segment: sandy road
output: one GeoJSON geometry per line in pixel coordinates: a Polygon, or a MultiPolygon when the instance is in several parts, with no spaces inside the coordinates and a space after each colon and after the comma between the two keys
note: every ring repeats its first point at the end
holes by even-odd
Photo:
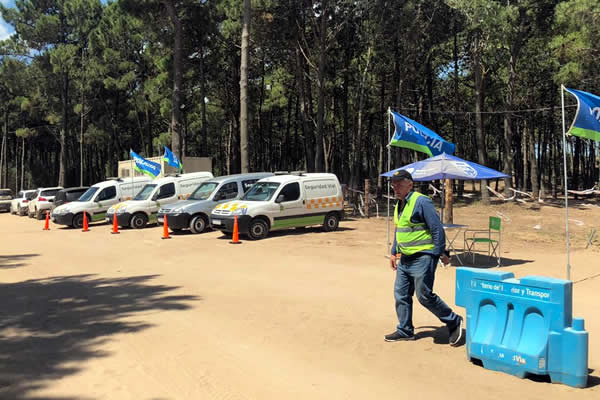
{"type": "MultiPolygon", "coordinates": [[[[419,340],[411,343],[385,343],[382,336],[396,327],[392,293],[393,273],[386,265],[385,221],[374,219],[342,222],[340,231],[325,234],[315,229],[276,234],[266,240],[233,246],[217,232],[194,235],[178,235],[169,240],[160,240],[162,229],[125,230],[119,235],[110,235],[110,227],[93,225],[88,233],[51,225],[51,232],[42,232],[42,222],[0,213],[1,324],[0,329],[0,398],[5,399],[345,399],[395,399],[404,397],[505,399],[507,395],[525,399],[596,399],[600,397],[600,309],[599,305],[600,279],[590,278],[575,285],[574,314],[585,318],[590,337],[590,387],[583,390],[513,377],[476,366],[467,361],[464,347],[449,347],[445,327],[418,304],[413,316],[419,340]]],[[[532,273],[563,277],[564,249],[551,245],[532,246],[508,239],[505,254],[518,277],[532,273]]],[[[576,280],[600,273],[599,252],[578,250],[572,255],[576,280]]],[[[454,267],[437,271],[436,291],[454,307],[454,267]]],[[[482,219],[488,211],[459,209],[454,214],[482,219]]],[[[518,217],[514,215],[506,233],[522,230],[518,217]]],[[[561,217],[551,209],[545,222],[561,217]]]]}

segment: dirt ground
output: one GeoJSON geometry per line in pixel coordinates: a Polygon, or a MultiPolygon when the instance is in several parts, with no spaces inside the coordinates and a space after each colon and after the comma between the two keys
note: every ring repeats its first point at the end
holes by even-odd
{"type": "MultiPolygon", "coordinates": [[[[387,344],[382,337],[395,329],[396,322],[392,293],[394,273],[388,268],[386,222],[384,218],[354,219],[342,222],[340,231],[325,234],[318,229],[296,230],[273,234],[265,240],[232,245],[219,232],[175,235],[171,240],[161,240],[162,228],[155,227],[112,235],[108,225],[92,225],[88,233],[52,225],[49,232],[42,231],[43,222],[1,213],[0,219],[0,399],[155,399],[379,399],[418,398],[505,399],[507,395],[525,399],[600,399],[600,260],[600,232],[586,250],[587,236],[593,227],[600,230],[600,207],[580,201],[570,209],[572,240],[573,316],[583,317],[589,334],[589,388],[579,389],[516,377],[483,369],[467,361],[464,347],[449,347],[445,328],[427,311],[416,303],[414,317],[418,341],[387,344]]],[[[547,202],[537,209],[527,204],[456,205],[453,222],[479,228],[486,226],[489,214],[503,217],[503,270],[513,271],[518,279],[529,274],[565,278],[564,208],[547,202]]],[[[455,260],[453,267],[438,269],[435,291],[463,316],[466,310],[454,306],[455,260]]],[[[462,248],[461,235],[456,246],[462,248]]]]}

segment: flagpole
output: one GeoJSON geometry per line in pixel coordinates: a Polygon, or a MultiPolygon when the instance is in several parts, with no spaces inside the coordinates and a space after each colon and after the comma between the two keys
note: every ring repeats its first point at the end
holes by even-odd
{"type": "MultiPolygon", "coordinates": [[[[387,247],[389,248],[391,244],[390,241],[390,232],[389,228],[390,222],[390,179],[388,176],[387,181],[387,189],[388,193],[387,204],[387,247]]],[[[391,149],[390,145],[391,141],[391,110],[389,106],[387,111],[388,115],[388,138],[389,138],[387,146],[388,154],[388,171],[392,170],[391,169],[391,149]]]]}
{"type": "Polygon", "coordinates": [[[563,142],[563,153],[564,175],[565,204],[565,208],[566,240],[567,262],[566,270],[567,276],[567,280],[571,280],[570,249],[569,237],[568,208],[568,198],[567,175],[567,160],[566,153],[567,149],[566,144],[565,112],[564,103],[564,85],[561,85],[561,94],[562,116],[563,142]]]}

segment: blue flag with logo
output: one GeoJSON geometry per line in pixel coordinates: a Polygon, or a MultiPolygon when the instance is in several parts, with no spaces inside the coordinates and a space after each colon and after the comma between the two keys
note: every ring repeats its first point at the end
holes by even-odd
{"type": "Polygon", "coordinates": [[[445,140],[433,131],[411,119],[392,111],[393,121],[394,121],[395,131],[390,144],[392,146],[407,148],[428,154],[430,156],[435,156],[444,153],[452,155],[455,149],[455,145],[445,140]]]}
{"type": "Polygon", "coordinates": [[[587,92],[565,88],[565,90],[575,96],[578,102],[577,112],[574,120],[568,132],[566,133],[573,135],[590,139],[597,141],[600,141],[600,97],[596,95],[587,92]]]}
{"type": "Polygon", "coordinates": [[[164,146],[165,150],[164,157],[163,155],[163,160],[167,162],[167,164],[176,168],[180,171],[184,170],[183,169],[183,166],[181,162],[177,157],[168,147],[164,146]]]}
{"type": "Polygon", "coordinates": [[[152,178],[156,178],[160,173],[161,169],[161,165],[155,162],[150,161],[145,159],[136,153],[132,150],[130,150],[130,155],[132,159],[135,163],[134,169],[137,171],[152,177],[152,178]]]}

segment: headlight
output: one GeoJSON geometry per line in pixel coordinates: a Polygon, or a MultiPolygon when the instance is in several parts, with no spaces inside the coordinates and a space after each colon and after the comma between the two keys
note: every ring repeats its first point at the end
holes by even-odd
{"type": "Polygon", "coordinates": [[[233,210],[231,214],[232,215],[242,215],[244,212],[244,208],[238,208],[234,210],[233,210]]]}
{"type": "Polygon", "coordinates": [[[169,213],[175,214],[180,213],[183,211],[183,208],[177,208],[175,209],[171,209],[169,213]]]}
{"type": "Polygon", "coordinates": [[[117,210],[117,214],[122,214],[126,212],[127,208],[128,207],[122,207],[117,210]]]}

